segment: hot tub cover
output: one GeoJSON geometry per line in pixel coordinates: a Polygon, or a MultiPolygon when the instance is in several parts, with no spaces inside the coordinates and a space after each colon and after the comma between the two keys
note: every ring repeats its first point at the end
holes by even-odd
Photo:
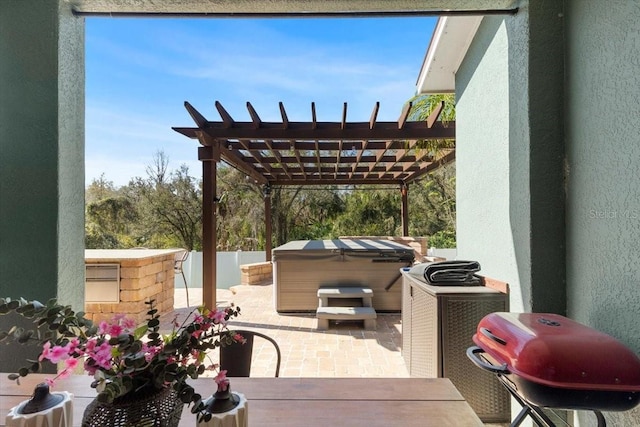
{"type": "Polygon", "coordinates": [[[323,258],[327,256],[334,256],[337,254],[346,255],[354,257],[360,256],[372,259],[373,262],[405,262],[412,263],[415,255],[413,249],[405,245],[389,240],[359,239],[335,239],[331,240],[306,240],[292,241],[273,249],[273,261],[283,260],[323,258]]]}

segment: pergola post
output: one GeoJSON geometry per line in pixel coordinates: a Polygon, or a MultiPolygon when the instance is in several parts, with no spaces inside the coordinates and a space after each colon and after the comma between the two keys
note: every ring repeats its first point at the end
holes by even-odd
{"type": "Polygon", "coordinates": [[[198,156],[203,166],[203,268],[203,305],[212,310],[216,308],[216,291],[217,285],[216,281],[217,271],[217,253],[216,249],[217,243],[216,217],[217,213],[217,190],[216,167],[220,157],[219,150],[216,144],[215,146],[204,146],[198,148],[198,156]]]}
{"type": "Polygon", "coordinates": [[[400,188],[401,194],[401,207],[402,225],[402,229],[403,237],[409,236],[409,223],[408,200],[408,186],[406,183],[402,183],[400,188]]]}
{"type": "Polygon", "coordinates": [[[264,201],[265,217],[265,245],[266,261],[271,261],[272,251],[272,227],[271,204],[271,189],[270,185],[266,184],[263,188],[264,201]]]}

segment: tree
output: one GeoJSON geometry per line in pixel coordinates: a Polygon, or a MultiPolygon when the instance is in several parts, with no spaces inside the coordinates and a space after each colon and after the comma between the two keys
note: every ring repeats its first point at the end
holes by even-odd
{"type": "Polygon", "coordinates": [[[345,210],[345,203],[343,195],[335,185],[331,187],[315,188],[305,187],[301,189],[296,198],[291,215],[290,234],[292,240],[306,240],[334,238],[333,229],[333,224],[335,220],[345,210]]]}
{"type": "Polygon", "coordinates": [[[416,183],[412,186],[409,199],[410,223],[411,234],[431,236],[442,231],[453,232],[453,236],[455,236],[455,163],[450,163],[428,174],[426,178],[416,183]]]}
{"type": "Polygon", "coordinates": [[[137,207],[139,214],[139,220],[136,226],[135,246],[160,247],[182,247],[188,250],[199,250],[202,246],[202,191],[199,183],[189,173],[187,165],[181,165],[177,171],[168,172],[169,158],[161,151],[154,155],[153,165],[147,168],[147,178],[134,178],[124,190],[128,197],[137,207]]]}
{"type": "MultiPolygon", "coordinates": [[[[411,212],[418,212],[422,214],[410,216],[410,230],[417,235],[437,236],[435,242],[439,244],[455,245],[455,161],[430,173],[412,189],[411,196],[409,202],[411,212]]],[[[424,120],[444,101],[444,108],[439,117],[445,124],[455,120],[455,94],[430,94],[428,95],[418,95],[411,99],[412,109],[409,116],[410,120],[424,120]]],[[[449,139],[429,140],[418,141],[418,149],[428,150],[430,155],[436,159],[442,157],[448,149],[455,148],[455,140],[449,139]]]]}
{"type": "MultiPolygon", "coordinates": [[[[414,121],[425,121],[434,110],[439,107],[441,103],[444,103],[444,107],[438,119],[445,125],[455,120],[455,98],[454,94],[421,94],[415,96],[408,101],[412,103],[412,107],[407,120],[414,121]]],[[[418,149],[427,150],[435,159],[442,155],[444,149],[455,148],[455,139],[436,139],[434,140],[419,140],[416,145],[418,149]]]]}
{"type": "Polygon", "coordinates": [[[112,181],[105,180],[105,175],[103,172],[98,179],[93,179],[91,183],[88,187],[85,194],[85,203],[90,203],[105,199],[109,197],[112,197],[118,193],[112,181]]]}
{"type": "Polygon", "coordinates": [[[104,173],[100,178],[92,181],[86,192],[85,248],[118,248],[130,246],[130,238],[131,226],[137,219],[137,213],[136,208],[130,200],[115,189],[112,182],[104,180],[104,173]]]}
{"type": "Polygon", "coordinates": [[[400,201],[400,192],[396,189],[356,189],[345,194],[345,207],[342,213],[336,218],[333,228],[333,235],[337,237],[343,235],[382,236],[399,234],[401,224],[400,201]]]}
{"type": "Polygon", "coordinates": [[[242,172],[227,166],[217,168],[217,200],[217,245],[219,250],[258,250],[264,247],[265,232],[264,221],[264,205],[262,188],[252,180],[246,178],[242,172]]]}

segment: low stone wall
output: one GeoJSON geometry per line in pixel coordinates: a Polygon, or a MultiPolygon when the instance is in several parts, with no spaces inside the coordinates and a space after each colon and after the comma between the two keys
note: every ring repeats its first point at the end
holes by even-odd
{"type": "Polygon", "coordinates": [[[255,285],[269,283],[273,283],[273,266],[271,262],[261,262],[259,263],[246,264],[240,265],[241,273],[241,284],[246,285],[255,285]]]}
{"type": "MultiPolygon", "coordinates": [[[[85,303],[86,317],[96,322],[104,320],[109,320],[116,314],[123,314],[136,320],[137,324],[146,321],[149,307],[145,302],[154,299],[154,306],[160,314],[170,313],[174,308],[174,254],[170,252],[143,258],[120,259],[115,262],[120,264],[120,303],[85,303]]],[[[100,261],[92,260],[92,263],[109,262],[113,264],[114,260],[100,261]]]]}
{"type": "Polygon", "coordinates": [[[416,262],[422,262],[427,255],[428,247],[428,238],[426,237],[393,236],[340,236],[339,239],[361,239],[384,240],[389,240],[411,247],[414,251],[416,262]]]}

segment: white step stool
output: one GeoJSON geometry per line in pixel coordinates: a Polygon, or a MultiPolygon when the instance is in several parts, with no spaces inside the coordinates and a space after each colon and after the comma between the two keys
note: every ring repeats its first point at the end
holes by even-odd
{"type": "Polygon", "coordinates": [[[318,320],[317,328],[321,330],[326,330],[329,326],[329,320],[363,320],[365,330],[375,330],[377,314],[372,305],[373,292],[372,289],[364,287],[323,287],[318,290],[319,305],[316,312],[316,316],[318,320]],[[329,306],[329,299],[333,298],[339,299],[354,298],[360,298],[362,301],[362,306],[356,307],[333,307],[329,306]]]}

